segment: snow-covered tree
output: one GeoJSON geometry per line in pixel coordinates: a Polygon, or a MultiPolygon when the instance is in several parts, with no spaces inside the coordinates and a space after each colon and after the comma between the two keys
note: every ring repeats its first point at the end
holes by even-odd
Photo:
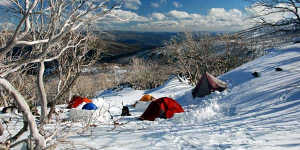
{"type": "MultiPolygon", "coordinates": [[[[1,9],[6,11],[8,16],[13,17],[13,23],[15,23],[15,27],[8,35],[6,39],[1,39],[2,47],[0,47],[0,85],[11,95],[23,114],[25,122],[28,123],[30,134],[33,140],[36,149],[45,149],[47,141],[42,131],[44,125],[48,119],[47,105],[49,102],[45,88],[44,83],[45,63],[65,58],[65,60],[74,60],[68,65],[72,67],[65,73],[65,78],[61,78],[60,82],[65,84],[59,84],[58,91],[56,98],[66,91],[65,88],[70,87],[74,79],[70,76],[76,76],[79,71],[78,64],[83,61],[84,57],[87,52],[86,43],[90,38],[86,27],[87,24],[91,25],[119,6],[116,2],[109,0],[6,0],[6,2],[1,4],[1,9]],[[37,98],[41,107],[40,125],[36,123],[30,108],[21,92],[15,87],[12,80],[8,77],[24,68],[29,64],[35,64],[39,65],[39,70],[36,76],[37,85],[31,92],[38,91],[37,98]],[[23,47],[28,45],[31,50],[19,49],[21,55],[15,55],[15,47],[23,47]],[[72,75],[71,72],[77,72],[72,75]]],[[[24,127],[27,126],[24,122],[24,127]]]]}
{"type": "Polygon", "coordinates": [[[251,2],[251,6],[248,10],[252,16],[253,17],[255,18],[257,22],[263,25],[276,26],[289,26],[287,25],[299,26],[300,24],[300,13],[299,15],[300,1],[298,0],[245,0],[251,2]]]}

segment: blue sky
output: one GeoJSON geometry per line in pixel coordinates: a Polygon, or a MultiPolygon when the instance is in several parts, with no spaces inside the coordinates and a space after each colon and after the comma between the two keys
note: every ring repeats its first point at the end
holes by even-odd
{"type": "Polygon", "coordinates": [[[244,21],[247,17],[246,8],[250,5],[244,0],[125,0],[125,2],[121,9],[115,11],[105,19],[99,22],[99,27],[106,29],[125,30],[148,31],[168,31],[172,32],[177,31],[237,31],[245,28],[249,25],[244,21]]]}
{"type": "Polygon", "coordinates": [[[248,5],[245,0],[161,0],[138,0],[142,3],[136,11],[138,14],[143,15],[149,15],[150,13],[157,12],[168,12],[172,10],[176,10],[185,11],[191,13],[198,13],[205,14],[212,8],[219,8],[232,9],[234,8],[242,10],[248,5]],[[173,4],[176,3],[178,4],[173,4]]]}
{"type": "MultiPolygon", "coordinates": [[[[249,27],[249,22],[247,21],[247,7],[250,5],[244,0],[124,0],[122,7],[113,11],[113,12],[101,20],[97,21],[98,28],[104,30],[119,30],[142,31],[173,32],[180,31],[237,31],[249,27]]],[[[0,20],[9,20],[9,17],[1,15],[0,20]]],[[[6,5],[7,0],[0,0],[0,5],[6,5]]],[[[114,0],[119,1],[121,0],[114,0]]]]}

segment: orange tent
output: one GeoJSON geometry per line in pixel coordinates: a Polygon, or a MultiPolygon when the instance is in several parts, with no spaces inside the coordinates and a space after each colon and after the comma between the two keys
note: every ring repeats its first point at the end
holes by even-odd
{"type": "Polygon", "coordinates": [[[156,99],[157,98],[155,98],[149,94],[146,94],[142,96],[139,100],[135,102],[136,103],[131,106],[135,107],[140,104],[143,104],[140,106],[144,106],[146,104],[147,105],[152,101],[156,99]]]}
{"type": "Polygon", "coordinates": [[[68,108],[76,108],[77,107],[84,102],[86,103],[90,103],[93,101],[87,98],[85,98],[78,96],[73,96],[67,107],[68,108]]]}
{"type": "Polygon", "coordinates": [[[149,102],[150,101],[154,100],[155,98],[149,94],[147,94],[143,96],[139,101],[149,102]]]}

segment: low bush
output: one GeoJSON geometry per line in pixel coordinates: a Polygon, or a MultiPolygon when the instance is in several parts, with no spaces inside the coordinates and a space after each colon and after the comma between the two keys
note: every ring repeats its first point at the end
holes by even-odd
{"type": "Polygon", "coordinates": [[[171,67],[166,65],[162,65],[149,60],[148,61],[143,59],[137,58],[133,58],[130,63],[124,82],[128,82],[132,84],[133,88],[142,90],[143,89],[148,89],[155,88],[163,84],[163,82],[167,80],[170,74],[175,73],[175,70],[171,67]]]}

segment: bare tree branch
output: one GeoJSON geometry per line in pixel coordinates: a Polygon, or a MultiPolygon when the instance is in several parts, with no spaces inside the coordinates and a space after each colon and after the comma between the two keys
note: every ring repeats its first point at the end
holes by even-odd
{"type": "Polygon", "coordinates": [[[12,94],[16,101],[20,109],[21,109],[24,116],[29,123],[29,127],[31,132],[31,134],[38,145],[38,147],[46,147],[46,143],[44,137],[40,135],[36,124],[33,116],[28,105],[27,104],[24,98],[6,79],[2,78],[0,78],[0,85],[12,94]]]}
{"type": "MultiPolygon", "coordinates": [[[[55,106],[57,102],[66,92],[70,91],[76,80],[80,74],[83,64],[89,61],[87,64],[91,64],[92,59],[87,61],[86,56],[89,50],[86,45],[88,42],[89,36],[84,25],[93,21],[100,19],[117,7],[111,0],[47,0],[9,0],[11,5],[7,7],[9,11],[18,22],[15,29],[7,36],[1,38],[0,59],[0,85],[4,87],[13,97],[21,109],[24,117],[28,124],[30,133],[29,141],[33,138],[35,147],[41,149],[46,147],[45,135],[41,135],[42,127],[51,116],[51,112],[55,111],[55,106]],[[32,71],[40,72],[34,74],[38,86],[31,87],[31,95],[37,91],[39,103],[33,102],[41,105],[41,115],[40,120],[41,124],[36,124],[29,106],[30,104],[26,102],[26,99],[36,99],[32,96],[23,96],[22,86],[16,86],[18,85],[12,77],[16,77],[19,72],[24,76],[28,76],[25,73],[30,65],[38,67],[32,71]],[[55,95],[49,98],[47,89],[45,88],[44,77],[47,69],[45,65],[49,62],[61,63],[60,75],[60,81],[59,89],[55,95]],[[49,114],[47,110],[47,106],[50,102],[51,109],[49,114]],[[24,49],[27,46],[29,50],[24,49]]],[[[25,132],[25,127],[18,132],[20,133],[25,132]]],[[[18,138],[19,133],[14,137],[18,138]]]]}
{"type": "Polygon", "coordinates": [[[300,17],[299,15],[300,1],[296,0],[249,0],[252,4],[252,8],[254,9],[258,8],[262,9],[260,11],[256,10],[252,17],[257,19],[261,22],[257,22],[263,25],[274,26],[283,26],[292,25],[294,24],[298,26],[300,25],[300,17]],[[283,18],[278,18],[278,20],[276,21],[267,20],[274,14],[281,14],[283,18]]]}

